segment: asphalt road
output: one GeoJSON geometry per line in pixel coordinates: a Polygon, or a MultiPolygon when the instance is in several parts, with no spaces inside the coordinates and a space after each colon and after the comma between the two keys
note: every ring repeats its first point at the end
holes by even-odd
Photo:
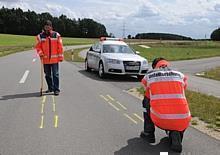
{"type": "MultiPolygon", "coordinates": [[[[172,61],[171,64],[171,68],[178,70],[182,72],[186,75],[188,76],[188,84],[189,82],[188,88],[191,90],[214,96],[220,98],[220,81],[218,81],[210,79],[203,78],[196,76],[196,73],[199,73],[216,67],[220,66],[220,57],[214,57],[212,58],[207,58],[191,60],[181,61],[172,61]]],[[[125,77],[112,76],[114,77],[110,77],[110,81],[108,81],[118,86],[122,89],[127,90],[131,88],[140,86],[139,80],[138,82],[136,78],[137,77],[129,77],[123,78],[125,77]]],[[[83,50],[79,55],[84,58],[86,57],[87,50],[83,50]]],[[[85,64],[77,64],[83,69],[84,65],[85,64]]]]}
{"type": "MultiPolygon", "coordinates": [[[[177,154],[169,150],[166,135],[162,130],[156,130],[156,143],[151,145],[139,138],[139,134],[143,127],[141,101],[123,91],[130,86],[140,84],[135,78],[114,77],[104,80],[100,80],[95,73],[89,73],[85,72],[81,64],[64,62],[60,64],[60,78],[61,92],[60,96],[56,97],[51,94],[39,98],[40,80],[40,61],[34,57],[34,51],[28,51],[11,55],[0,58],[0,69],[1,73],[0,84],[0,155],[59,155],[64,154],[107,155],[113,154],[117,155],[142,154],[158,155],[162,152],[169,152],[169,154],[177,154]]],[[[190,127],[185,134],[183,145],[183,154],[188,155],[209,154],[216,155],[220,155],[220,142],[190,127]]]]}

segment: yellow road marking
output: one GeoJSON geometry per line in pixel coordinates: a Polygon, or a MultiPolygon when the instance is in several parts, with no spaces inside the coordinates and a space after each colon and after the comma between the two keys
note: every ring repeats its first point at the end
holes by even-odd
{"type": "Polygon", "coordinates": [[[54,127],[57,128],[58,126],[58,115],[55,115],[54,118],[54,127]]]}
{"type": "Polygon", "coordinates": [[[42,114],[41,119],[40,127],[38,128],[42,129],[44,125],[44,116],[42,114]]]}
{"type": "Polygon", "coordinates": [[[120,109],[115,106],[115,105],[110,102],[108,102],[110,106],[111,105],[115,110],[119,111],[120,109]]]}
{"type": "Polygon", "coordinates": [[[108,100],[105,96],[101,95],[99,96],[104,99],[104,100],[108,102],[108,100]]]}
{"type": "Polygon", "coordinates": [[[140,120],[143,122],[144,122],[144,119],[142,117],[135,113],[133,113],[134,115],[135,116],[140,120]]]}
{"type": "Polygon", "coordinates": [[[55,99],[53,95],[52,98],[53,103],[55,103],[55,99]]]}
{"type": "Polygon", "coordinates": [[[43,96],[42,99],[42,103],[45,103],[46,101],[46,96],[43,96]]]}
{"type": "Polygon", "coordinates": [[[44,104],[41,104],[41,114],[45,113],[44,112],[44,104]]]}
{"type": "Polygon", "coordinates": [[[136,121],[128,115],[125,113],[124,114],[125,118],[126,117],[131,121],[136,124],[137,124],[137,121],[136,121]]]}
{"type": "Polygon", "coordinates": [[[53,104],[53,112],[57,111],[56,110],[56,106],[54,102],[53,104]]]}
{"type": "Polygon", "coordinates": [[[127,108],[118,101],[116,103],[120,105],[124,110],[127,110],[127,108]]]}
{"type": "Polygon", "coordinates": [[[109,95],[106,95],[107,97],[113,101],[116,100],[114,98],[109,95]]]}

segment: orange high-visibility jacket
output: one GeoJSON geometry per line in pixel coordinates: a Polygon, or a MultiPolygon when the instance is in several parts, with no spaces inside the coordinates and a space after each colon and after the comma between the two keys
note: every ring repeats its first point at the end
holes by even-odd
{"type": "Polygon", "coordinates": [[[63,60],[63,48],[62,41],[61,37],[59,33],[54,31],[51,31],[50,36],[48,36],[43,32],[37,35],[37,43],[35,47],[35,48],[40,56],[43,55],[43,64],[51,64],[58,63],[58,62],[63,60]]]}
{"type": "Polygon", "coordinates": [[[167,68],[168,69],[156,69],[149,72],[148,72],[142,80],[143,85],[145,86],[145,90],[146,90],[145,96],[150,99],[150,107],[151,105],[150,114],[151,118],[155,125],[162,129],[169,130],[183,131],[184,130],[188,127],[191,119],[191,116],[187,101],[185,95],[185,89],[187,84],[186,82],[187,78],[181,73],[167,68]]]}

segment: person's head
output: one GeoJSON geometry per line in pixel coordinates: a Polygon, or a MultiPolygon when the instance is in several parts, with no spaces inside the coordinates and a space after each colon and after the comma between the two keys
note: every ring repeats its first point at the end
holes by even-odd
{"type": "Polygon", "coordinates": [[[170,64],[169,63],[165,58],[159,57],[160,58],[155,58],[152,63],[152,68],[154,69],[164,67],[168,67],[170,64]]]}
{"type": "Polygon", "coordinates": [[[44,23],[44,27],[43,28],[45,32],[45,33],[49,33],[52,29],[52,22],[50,20],[46,20],[44,23]]]}

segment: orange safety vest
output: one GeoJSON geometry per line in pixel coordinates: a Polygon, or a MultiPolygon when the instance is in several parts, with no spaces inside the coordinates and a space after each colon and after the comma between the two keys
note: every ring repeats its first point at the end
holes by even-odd
{"type": "Polygon", "coordinates": [[[52,64],[57,63],[63,60],[63,48],[62,41],[61,37],[59,33],[54,31],[51,31],[50,36],[48,36],[43,32],[37,35],[37,43],[35,47],[35,50],[36,48],[38,54],[41,55],[43,54],[43,64],[52,64]]]}
{"type": "Polygon", "coordinates": [[[151,105],[150,114],[151,118],[155,125],[162,129],[169,130],[183,131],[184,130],[188,127],[191,119],[191,116],[187,101],[185,96],[185,92],[184,90],[186,87],[186,77],[181,73],[180,72],[168,69],[156,69],[147,73],[141,82],[145,85],[146,91],[145,97],[150,98],[150,107],[151,105]]]}

